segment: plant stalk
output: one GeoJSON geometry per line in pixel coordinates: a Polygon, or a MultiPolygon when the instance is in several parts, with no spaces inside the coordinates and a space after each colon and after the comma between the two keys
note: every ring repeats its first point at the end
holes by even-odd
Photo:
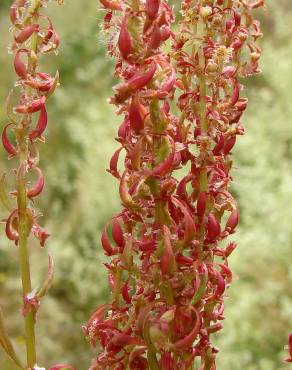
{"type": "MultiPolygon", "coordinates": [[[[28,229],[27,206],[27,197],[26,190],[25,171],[21,171],[21,168],[25,168],[28,154],[28,147],[25,123],[21,128],[18,136],[20,152],[20,168],[18,179],[18,194],[17,198],[19,217],[19,260],[22,284],[22,293],[24,299],[32,291],[30,265],[30,262],[28,244],[28,238],[30,230],[28,229]]],[[[27,367],[32,369],[37,362],[35,331],[35,319],[36,313],[34,310],[30,310],[24,313],[25,336],[27,363],[27,367]]],[[[33,34],[30,47],[32,54],[35,54],[37,50],[37,34],[33,34]]],[[[31,14],[35,14],[38,10],[41,4],[40,0],[34,0],[29,11],[31,14]]],[[[28,66],[31,74],[33,74],[35,70],[35,60],[33,60],[33,56],[31,56],[28,61],[28,66]]],[[[33,22],[37,21],[37,14],[33,18],[33,22]]],[[[28,88],[28,93],[30,93],[30,88],[28,88]]]]}

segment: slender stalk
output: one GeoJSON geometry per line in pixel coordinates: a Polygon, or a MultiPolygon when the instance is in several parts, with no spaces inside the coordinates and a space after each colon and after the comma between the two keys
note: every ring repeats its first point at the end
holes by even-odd
{"type": "MultiPolygon", "coordinates": [[[[18,179],[18,199],[17,199],[19,214],[19,260],[22,284],[23,297],[27,296],[31,291],[31,280],[29,256],[28,245],[27,210],[26,186],[24,177],[20,175],[18,179]]],[[[27,363],[28,367],[33,367],[36,362],[35,328],[35,311],[32,310],[24,315],[25,327],[25,339],[27,354],[27,363]]],[[[20,162],[20,166],[25,165],[26,157],[26,145],[24,141],[23,146],[23,150],[21,153],[20,162]]]]}
{"type": "MultiPolygon", "coordinates": [[[[27,200],[25,175],[25,171],[19,171],[18,182],[18,195],[17,200],[19,216],[19,262],[22,284],[22,289],[23,297],[25,297],[32,291],[31,281],[30,262],[28,246],[28,237],[30,230],[28,230],[27,219],[27,200]]],[[[27,364],[28,368],[32,368],[37,362],[35,331],[35,318],[36,312],[31,310],[24,315],[27,364]]],[[[18,136],[18,142],[20,150],[19,162],[20,168],[25,168],[28,154],[28,148],[26,132],[26,128],[24,124],[18,136]]],[[[32,53],[36,53],[37,49],[37,33],[32,36],[30,49],[32,53]]],[[[33,0],[31,7],[30,12],[35,13],[41,5],[40,0],[33,0]]],[[[33,76],[35,73],[35,64],[32,59],[32,57],[29,57],[28,66],[31,73],[33,76]]],[[[27,86],[27,91],[28,95],[31,94],[31,89],[27,86]]],[[[37,16],[33,16],[32,21],[33,22],[37,21],[37,16]]]]}
{"type": "MultiPolygon", "coordinates": [[[[20,175],[18,178],[18,199],[17,199],[19,214],[19,259],[21,275],[23,296],[24,297],[32,291],[31,283],[31,278],[28,245],[28,239],[29,231],[27,225],[27,201],[25,177],[20,175]]],[[[36,351],[35,328],[35,311],[32,310],[25,314],[24,321],[25,319],[25,338],[27,354],[27,363],[28,367],[33,367],[36,363],[36,351]]],[[[20,168],[25,167],[28,152],[27,139],[25,135],[25,128],[23,128],[23,135],[19,135],[20,159],[20,168]]],[[[34,54],[37,49],[37,34],[33,34],[31,42],[31,50],[34,54]]],[[[40,6],[40,0],[36,0],[32,2],[30,12],[32,13],[36,12],[40,6]]],[[[35,73],[35,64],[30,56],[29,61],[29,68],[32,75],[35,73]]],[[[38,19],[35,15],[32,19],[33,23],[38,19]]],[[[28,95],[31,89],[28,86],[28,95]]]]}

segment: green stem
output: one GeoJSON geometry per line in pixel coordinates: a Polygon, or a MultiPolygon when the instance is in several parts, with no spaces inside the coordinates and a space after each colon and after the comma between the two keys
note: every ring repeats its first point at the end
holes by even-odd
{"type": "MultiPolygon", "coordinates": [[[[32,291],[31,284],[29,254],[27,242],[28,237],[27,218],[27,206],[26,187],[24,175],[20,174],[18,181],[18,199],[17,197],[19,216],[19,258],[22,286],[23,297],[25,297],[32,291]]],[[[35,312],[31,310],[24,315],[25,327],[25,338],[27,354],[27,367],[32,368],[36,363],[35,333],[35,312]]],[[[26,165],[26,150],[22,152],[21,151],[20,166],[26,165]]],[[[26,149],[26,144],[22,142],[23,149],[26,149]]]]}
{"type": "MultiPolygon", "coordinates": [[[[28,152],[28,148],[25,125],[23,125],[18,134],[18,142],[20,150],[20,168],[18,178],[18,194],[17,198],[19,223],[18,229],[19,235],[19,260],[22,285],[22,292],[24,299],[32,290],[28,245],[28,234],[29,236],[27,213],[27,199],[26,190],[25,171],[20,170],[26,166],[28,152]]],[[[31,310],[24,315],[25,333],[25,337],[27,360],[27,368],[33,368],[36,363],[36,351],[35,328],[35,316],[36,314],[34,310],[31,310]]],[[[35,72],[35,54],[37,50],[37,33],[32,36],[30,49],[33,55],[29,58],[29,68],[32,74],[35,72]]],[[[35,14],[41,5],[41,0],[34,0],[32,3],[28,14],[35,14]]],[[[36,14],[31,20],[32,22],[36,22],[38,18],[36,14]]],[[[30,94],[30,89],[28,88],[27,93],[30,94]]]]}

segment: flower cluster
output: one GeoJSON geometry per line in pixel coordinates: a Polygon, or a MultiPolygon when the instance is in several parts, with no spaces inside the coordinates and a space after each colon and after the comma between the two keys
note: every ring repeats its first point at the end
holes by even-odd
{"type": "MultiPolygon", "coordinates": [[[[0,317],[0,344],[9,356],[19,368],[32,370],[39,369],[36,362],[35,334],[34,330],[36,315],[41,300],[46,294],[52,281],[54,267],[52,258],[49,254],[49,262],[48,275],[40,288],[32,290],[28,246],[28,239],[31,233],[37,240],[42,248],[50,234],[37,222],[40,214],[35,208],[34,201],[44,188],[44,176],[39,164],[38,141],[45,142],[44,136],[48,121],[46,103],[58,85],[59,80],[58,71],[54,77],[39,70],[39,62],[41,55],[56,52],[59,44],[58,36],[49,17],[41,13],[41,9],[47,5],[48,0],[15,0],[10,7],[11,30],[14,38],[10,49],[14,56],[14,68],[17,76],[17,80],[7,99],[7,111],[8,121],[2,132],[2,144],[9,157],[18,160],[18,167],[15,171],[15,188],[7,193],[5,186],[5,174],[2,175],[0,182],[0,201],[10,214],[5,220],[5,231],[8,239],[14,242],[18,249],[23,292],[23,303],[22,312],[25,322],[25,340],[27,352],[27,359],[26,366],[22,366],[22,361],[18,358],[9,339],[4,327],[2,311],[0,317]]],[[[66,365],[57,365],[51,369],[64,369],[66,365]]]]}
{"type": "Polygon", "coordinates": [[[197,362],[202,370],[216,370],[215,356],[218,351],[210,342],[210,335],[223,327],[224,295],[232,280],[232,273],[228,266],[228,257],[236,247],[236,243],[222,241],[234,232],[238,223],[237,204],[229,192],[232,164],[230,155],[237,136],[245,133],[240,121],[248,101],[240,96],[241,86],[237,79],[258,73],[259,50],[254,43],[261,35],[258,22],[251,16],[251,10],[262,5],[262,1],[222,0],[182,2],[182,19],[176,35],[170,29],[173,18],[172,10],[165,1],[153,0],[127,2],[102,0],[107,11],[103,27],[109,38],[108,52],[117,58],[115,73],[122,81],[114,88],[115,94],[110,103],[117,105],[117,114],[124,116],[117,139],[121,146],[114,154],[110,162],[109,172],[119,180],[119,189],[123,210],[112,218],[103,229],[101,241],[105,254],[112,259],[106,264],[113,301],[102,306],[92,315],[84,330],[93,347],[99,341],[101,354],[93,360],[91,369],[160,369],[167,370],[191,368],[197,362]],[[176,115],[170,113],[175,101],[180,112],[176,115]],[[119,33],[116,50],[114,32],[118,27],[119,33]],[[119,166],[122,150],[124,151],[123,166],[119,166]],[[172,40],[171,49],[166,40],[172,40]]]}

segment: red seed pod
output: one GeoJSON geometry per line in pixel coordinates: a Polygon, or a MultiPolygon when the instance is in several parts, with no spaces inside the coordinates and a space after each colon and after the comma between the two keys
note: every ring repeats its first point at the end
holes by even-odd
{"type": "Polygon", "coordinates": [[[167,138],[169,140],[170,146],[170,151],[168,156],[160,163],[153,169],[152,174],[154,176],[163,176],[167,174],[167,173],[171,171],[174,160],[175,154],[175,144],[173,140],[169,135],[167,138]]]}
{"type": "Polygon", "coordinates": [[[27,67],[23,62],[21,59],[21,55],[24,54],[28,54],[28,50],[26,49],[19,49],[16,53],[14,61],[14,65],[15,71],[20,78],[25,79],[27,75],[27,67]]]}
{"type": "Polygon", "coordinates": [[[150,20],[154,20],[158,15],[160,4],[160,0],[146,0],[145,9],[145,11],[147,15],[150,20]]]}
{"type": "Polygon", "coordinates": [[[207,227],[207,238],[212,241],[214,241],[219,236],[221,232],[221,228],[219,223],[213,214],[209,214],[208,218],[207,227]]]}
{"type": "Polygon", "coordinates": [[[163,234],[163,253],[160,259],[160,265],[161,271],[163,275],[171,275],[177,270],[175,257],[171,243],[170,235],[170,231],[167,226],[164,225],[162,230],[163,234]]]}
{"type": "Polygon", "coordinates": [[[7,220],[6,223],[5,229],[6,235],[9,240],[15,241],[16,245],[17,243],[19,238],[19,234],[17,230],[15,229],[15,225],[19,224],[18,223],[18,209],[15,209],[10,215],[7,220]]]}
{"type": "Polygon", "coordinates": [[[183,243],[186,244],[193,240],[195,238],[196,232],[196,226],[193,219],[191,214],[188,208],[183,205],[181,201],[175,198],[172,198],[173,203],[181,210],[184,216],[184,227],[185,229],[183,243]]]}
{"type": "Polygon", "coordinates": [[[101,243],[106,255],[111,256],[115,254],[115,250],[114,249],[111,245],[108,238],[106,229],[106,225],[103,229],[101,239],[101,243]]]}
{"type": "Polygon", "coordinates": [[[180,181],[177,187],[176,194],[181,198],[187,198],[188,196],[186,188],[187,183],[191,181],[192,179],[192,175],[187,175],[180,181]]]}
{"type": "Polygon", "coordinates": [[[131,54],[132,50],[132,43],[130,34],[127,27],[127,18],[125,17],[122,22],[119,36],[118,41],[118,47],[123,58],[127,60],[128,56],[131,54]]]}
{"type": "Polygon", "coordinates": [[[166,26],[162,26],[160,30],[160,34],[161,38],[162,41],[166,41],[170,36],[171,35],[171,31],[170,27],[166,26]]]}
{"type": "Polygon", "coordinates": [[[152,79],[156,71],[157,66],[155,65],[157,64],[153,64],[146,72],[142,73],[143,74],[138,73],[131,78],[127,83],[130,89],[134,91],[142,88],[148,84],[152,79]]]}
{"type": "Polygon", "coordinates": [[[129,345],[141,345],[142,343],[140,339],[138,338],[131,337],[131,336],[124,333],[118,333],[113,337],[111,341],[114,345],[123,347],[129,345]]]}
{"type": "Polygon", "coordinates": [[[233,233],[234,231],[234,230],[238,224],[239,218],[238,213],[238,209],[235,209],[231,214],[228,219],[225,227],[225,231],[229,233],[233,233]]]}
{"type": "Polygon", "coordinates": [[[224,135],[222,134],[221,134],[218,141],[216,145],[213,149],[212,151],[214,155],[219,155],[219,154],[223,148],[225,143],[224,135]]]}
{"type": "Polygon", "coordinates": [[[237,68],[234,66],[226,66],[228,67],[224,67],[222,74],[222,75],[224,78],[229,79],[234,77],[237,71],[237,68]]]}
{"type": "Polygon", "coordinates": [[[201,219],[202,219],[205,213],[206,207],[206,192],[202,192],[201,194],[200,192],[197,202],[197,214],[200,220],[201,219]]]}
{"type": "Polygon", "coordinates": [[[129,153],[129,155],[131,162],[132,169],[139,171],[141,168],[141,159],[144,143],[143,145],[144,137],[140,137],[132,149],[129,153]]]}
{"type": "Polygon", "coordinates": [[[199,332],[201,325],[201,316],[198,310],[192,306],[190,306],[190,308],[195,314],[195,324],[193,328],[188,335],[187,335],[182,339],[179,340],[172,345],[173,349],[177,351],[181,351],[188,350],[196,339],[199,333],[199,332]]]}
{"type": "Polygon", "coordinates": [[[184,265],[188,265],[193,264],[194,261],[193,260],[191,257],[188,257],[181,254],[177,254],[176,257],[176,262],[179,264],[184,265]]]}
{"type": "Polygon", "coordinates": [[[27,194],[28,198],[32,198],[35,197],[41,193],[44,187],[44,176],[40,168],[38,167],[33,168],[36,170],[38,174],[38,178],[35,184],[32,188],[28,189],[27,194]]]}
{"type": "Polygon", "coordinates": [[[43,43],[44,45],[48,44],[48,43],[52,37],[53,36],[54,28],[50,18],[48,16],[44,15],[40,15],[40,17],[45,19],[48,23],[48,27],[46,29],[46,34],[43,38],[43,43]]]}
{"type": "Polygon", "coordinates": [[[136,96],[132,98],[132,100],[129,111],[129,120],[131,128],[133,129],[136,134],[140,133],[141,129],[142,131],[144,127],[144,118],[141,113],[141,104],[137,96],[136,96]]]}
{"type": "Polygon", "coordinates": [[[127,182],[128,173],[129,172],[125,171],[124,172],[121,179],[119,189],[120,197],[123,205],[127,208],[136,208],[137,206],[133,200],[129,192],[127,182]]]}
{"type": "Polygon", "coordinates": [[[168,93],[171,92],[174,86],[176,81],[176,77],[175,72],[173,69],[171,74],[161,86],[160,91],[161,92],[164,94],[164,93],[168,93]]]}
{"type": "Polygon", "coordinates": [[[118,137],[124,139],[126,139],[128,131],[129,131],[129,120],[127,119],[125,119],[120,126],[118,132],[118,137]]]}
{"type": "Polygon", "coordinates": [[[234,9],[233,8],[234,22],[236,27],[239,27],[241,23],[241,15],[234,9]]]}
{"type": "Polygon", "coordinates": [[[35,129],[32,130],[29,135],[29,139],[32,140],[37,138],[41,138],[47,126],[48,118],[46,109],[44,104],[41,110],[38,121],[36,126],[35,129]]]}
{"type": "Polygon", "coordinates": [[[2,135],[2,142],[3,146],[9,155],[14,156],[17,154],[17,150],[13,144],[11,144],[7,136],[7,128],[12,125],[11,122],[10,124],[6,125],[3,130],[2,135]]]}
{"type": "Polygon", "coordinates": [[[129,294],[129,287],[128,282],[127,282],[123,284],[121,291],[122,292],[122,296],[124,300],[127,304],[130,304],[132,300],[129,294]]]}
{"type": "Polygon", "coordinates": [[[32,100],[34,101],[28,106],[23,105],[15,108],[15,112],[22,114],[33,113],[40,111],[44,106],[46,99],[45,95],[40,98],[32,100]]]}
{"type": "Polygon", "coordinates": [[[232,33],[234,30],[234,21],[230,19],[227,19],[226,22],[226,31],[228,34],[232,34],[232,33]]]}
{"type": "Polygon", "coordinates": [[[214,276],[215,275],[217,283],[217,287],[215,292],[215,296],[220,297],[224,294],[226,287],[225,281],[222,275],[222,274],[215,270],[213,272],[214,276]]]}
{"type": "Polygon", "coordinates": [[[37,24],[33,24],[26,27],[22,30],[20,32],[16,37],[15,35],[15,41],[18,43],[23,43],[29,39],[32,35],[33,33],[38,32],[39,32],[39,25],[37,24]]]}
{"type": "Polygon", "coordinates": [[[54,31],[53,34],[53,49],[57,49],[59,47],[60,41],[58,33],[54,31]]]}
{"type": "Polygon", "coordinates": [[[228,155],[230,153],[236,142],[236,136],[234,136],[232,137],[226,141],[224,148],[224,150],[223,150],[225,155],[228,155]]]}
{"type": "Polygon", "coordinates": [[[111,1],[109,0],[100,0],[101,4],[107,9],[109,10],[113,10],[122,11],[123,9],[122,5],[121,5],[120,1],[116,0],[111,1]]]}
{"type": "Polygon", "coordinates": [[[19,8],[23,8],[25,6],[26,0],[15,0],[11,6],[10,9],[10,19],[13,24],[20,29],[21,25],[18,25],[17,20],[18,22],[18,16],[19,8]]]}
{"type": "Polygon", "coordinates": [[[119,247],[123,247],[125,243],[125,241],[122,228],[121,227],[120,223],[117,216],[113,219],[112,228],[112,236],[114,240],[119,247]]]}
{"type": "Polygon", "coordinates": [[[114,153],[110,161],[110,169],[106,171],[110,172],[114,177],[120,179],[120,175],[117,167],[118,165],[119,157],[120,153],[123,148],[122,146],[121,148],[117,149],[114,153]]]}
{"type": "Polygon", "coordinates": [[[162,40],[161,35],[160,28],[156,22],[155,22],[152,30],[151,35],[148,46],[148,52],[151,52],[156,50],[160,45],[162,40]]]}
{"type": "Polygon", "coordinates": [[[240,86],[237,79],[233,79],[233,93],[231,99],[231,106],[234,106],[237,102],[239,100],[240,86]]]}

